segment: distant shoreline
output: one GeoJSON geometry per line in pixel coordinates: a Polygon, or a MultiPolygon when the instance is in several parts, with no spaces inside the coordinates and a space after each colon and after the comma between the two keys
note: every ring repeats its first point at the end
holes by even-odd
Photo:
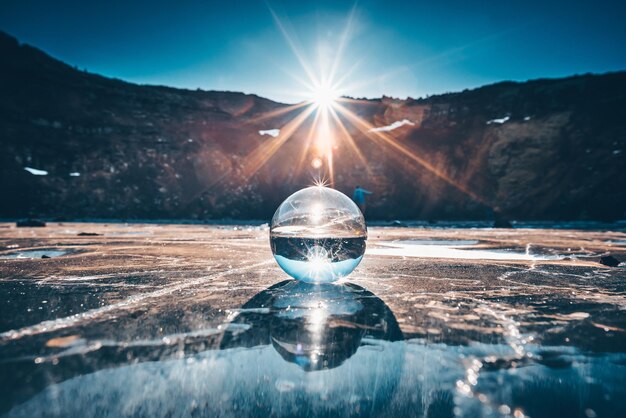
{"type": "MultiPolygon", "coordinates": [[[[44,222],[61,224],[86,223],[115,224],[152,224],[156,225],[169,224],[192,225],[227,226],[258,226],[269,224],[270,219],[264,220],[252,219],[248,220],[220,219],[197,220],[191,219],[152,219],[92,218],[80,218],[65,220],[50,218],[35,218],[44,222]]],[[[606,221],[561,221],[546,220],[542,221],[510,221],[514,229],[558,229],[626,231],[626,220],[606,221]]],[[[493,228],[493,220],[475,220],[471,221],[463,220],[450,221],[398,220],[390,221],[375,220],[367,222],[368,226],[373,227],[427,228],[446,229],[486,229],[493,228]]],[[[0,223],[14,223],[25,218],[0,218],[0,223]]]]}

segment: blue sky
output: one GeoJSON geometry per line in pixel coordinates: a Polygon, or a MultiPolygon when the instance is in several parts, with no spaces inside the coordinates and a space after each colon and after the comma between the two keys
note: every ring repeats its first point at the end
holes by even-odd
{"type": "Polygon", "coordinates": [[[318,75],[320,66],[332,61],[339,48],[341,36],[353,10],[348,40],[338,65],[336,79],[346,76],[341,93],[356,97],[405,96],[417,97],[449,91],[456,91],[503,80],[517,80],[626,69],[626,2],[614,1],[576,2],[524,1],[358,1],[222,1],[113,1],[103,2],[3,0],[0,4],[0,29],[42,49],[65,62],[93,72],[134,82],[190,88],[242,91],[286,102],[298,102],[306,89],[296,79],[308,78],[277,24],[276,16],[314,73],[318,75]]]}

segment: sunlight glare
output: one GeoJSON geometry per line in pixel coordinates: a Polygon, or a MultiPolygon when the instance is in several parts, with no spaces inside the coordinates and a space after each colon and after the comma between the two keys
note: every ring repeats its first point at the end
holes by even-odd
{"type": "Polygon", "coordinates": [[[338,92],[328,83],[321,83],[316,86],[312,93],[311,101],[320,109],[327,109],[333,106],[333,105],[339,96],[338,92]]]}
{"type": "MultiPolygon", "coordinates": [[[[380,147],[394,152],[393,157],[405,165],[404,158],[408,158],[418,164],[408,164],[406,168],[414,170],[425,169],[478,202],[484,202],[483,198],[472,191],[465,184],[447,173],[445,168],[437,166],[406,144],[398,140],[395,135],[395,129],[405,125],[416,125],[412,120],[404,119],[385,126],[377,126],[358,113],[355,106],[378,105],[377,102],[349,98],[348,93],[359,85],[358,80],[352,86],[344,84],[348,79],[353,80],[354,66],[347,71],[341,71],[340,63],[346,60],[343,56],[350,38],[357,6],[354,6],[349,16],[334,55],[328,63],[320,61],[319,70],[315,71],[308,58],[300,49],[295,34],[291,33],[288,26],[283,25],[277,14],[270,8],[276,24],[299,63],[306,77],[294,76],[304,88],[295,94],[305,100],[296,104],[272,110],[252,119],[250,123],[256,123],[294,114],[283,126],[267,125],[257,132],[261,135],[277,136],[272,140],[263,141],[244,158],[244,177],[249,178],[268,162],[302,125],[307,126],[309,130],[301,150],[296,172],[300,172],[307,160],[320,178],[314,181],[314,185],[335,187],[335,162],[340,162],[340,150],[348,150],[350,154],[345,153],[341,156],[345,162],[352,156],[357,157],[359,163],[366,169],[368,176],[372,176],[369,163],[346,123],[360,133],[365,138],[380,147]],[[305,124],[310,115],[315,115],[312,123],[305,124]],[[266,126],[277,126],[268,130],[266,126]]],[[[324,270],[324,263],[313,255],[314,259],[312,265],[317,269],[324,270]]],[[[229,175],[229,171],[212,182],[205,190],[220,182],[229,175]]],[[[379,82],[393,73],[374,79],[379,82]]]]}

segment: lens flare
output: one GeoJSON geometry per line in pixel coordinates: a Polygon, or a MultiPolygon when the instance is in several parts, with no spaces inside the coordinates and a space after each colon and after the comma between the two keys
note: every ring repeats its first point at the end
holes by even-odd
{"type": "MultiPolygon", "coordinates": [[[[327,63],[322,60],[314,66],[300,47],[295,33],[290,32],[291,25],[285,25],[274,11],[270,9],[276,25],[302,68],[304,77],[292,75],[294,79],[302,85],[302,91],[293,93],[306,99],[300,103],[264,113],[247,122],[253,124],[270,120],[282,120],[278,136],[261,143],[244,157],[240,165],[246,179],[251,177],[273,157],[275,153],[285,145],[299,129],[309,128],[299,152],[298,163],[290,178],[298,178],[297,174],[305,171],[308,160],[316,176],[323,176],[324,184],[332,188],[335,182],[334,173],[335,153],[341,150],[346,153],[338,156],[342,161],[354,157],[371,178],[371,165],[350,132],[359,132],[362,138],[381,148],[406,169],[419,173],[423,168],[480,203],[486,203],[484,199],[468,188],[465,181],[460,181],[449,173],[441,164],[436,164],[404,142],[397,139],[392,132],[374,128],[374,124],[355,110],[355,106],[362,106],[375,103],[370,101],[352,99],[346,96],[360,81],[351,79],[354,68],[342,71],[341,64],[352,34],[356,12],[356,5],[351,11],[334,49],[335,55],[327,63]],[[350,79],[350,85],[344,84],[350,79]],[[408,156],[410,163],[405,162],[408,156]],[[347,125],[355,129],[349,130],[347,125]]],[[[229,169],[201,192],[220,182],[229,176],[233,169],[229,169]]]]}
{"type": "Polygon", "coordinates": [[[311,166],[316,169],[320,169],[322,167],[323,163],[323,162],[320,158],[316,157],[311,161],[311,166]]]}

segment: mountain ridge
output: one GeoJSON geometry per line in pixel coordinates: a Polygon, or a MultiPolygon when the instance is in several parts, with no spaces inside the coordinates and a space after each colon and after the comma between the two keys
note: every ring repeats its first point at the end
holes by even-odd
{"type": "MultiPolygon", "coordinates": [[[[82,71],[0,32],[0,54],[7,57],[0,66],[0,136],[5,151],[0,158],[0,194],[14,197],[0,202],[0,216],[114,217],[119,218],[267,218],[286,195],[328,174],[328,169],[298,168],[295,160],[312,161],[319,156],[313,148],[304,153],[310,119],[267,161],[250,174],[254,153],[271,145],[259,131],[281,129],[298,114],[287,105],[246,93],[180,89],[164,86],[135,84],[82,71]],[[23,169],[28,166],[50,172],[48,176],[35,176],[23,169]]],[[[360,162],[345,140],[337,139],[335,162],[335,187],[349,194],[357,183],[375,191],[368,212],[370,218],[472,219],[499,216],[522,219],[603,219],[624,217],[626,209],[624,162],[626,143],[626,72],[613,72],[600,75],[579,75],[565,78],[496,83],[469,90],[415,99],[387,98],[346,101],[343,105],[371,127],[387,127],[404,120],[411,122],[384,132],[395,145],[391,145],[368,131],[362,132],[341,118],[366,162],[360,162]]]]}

